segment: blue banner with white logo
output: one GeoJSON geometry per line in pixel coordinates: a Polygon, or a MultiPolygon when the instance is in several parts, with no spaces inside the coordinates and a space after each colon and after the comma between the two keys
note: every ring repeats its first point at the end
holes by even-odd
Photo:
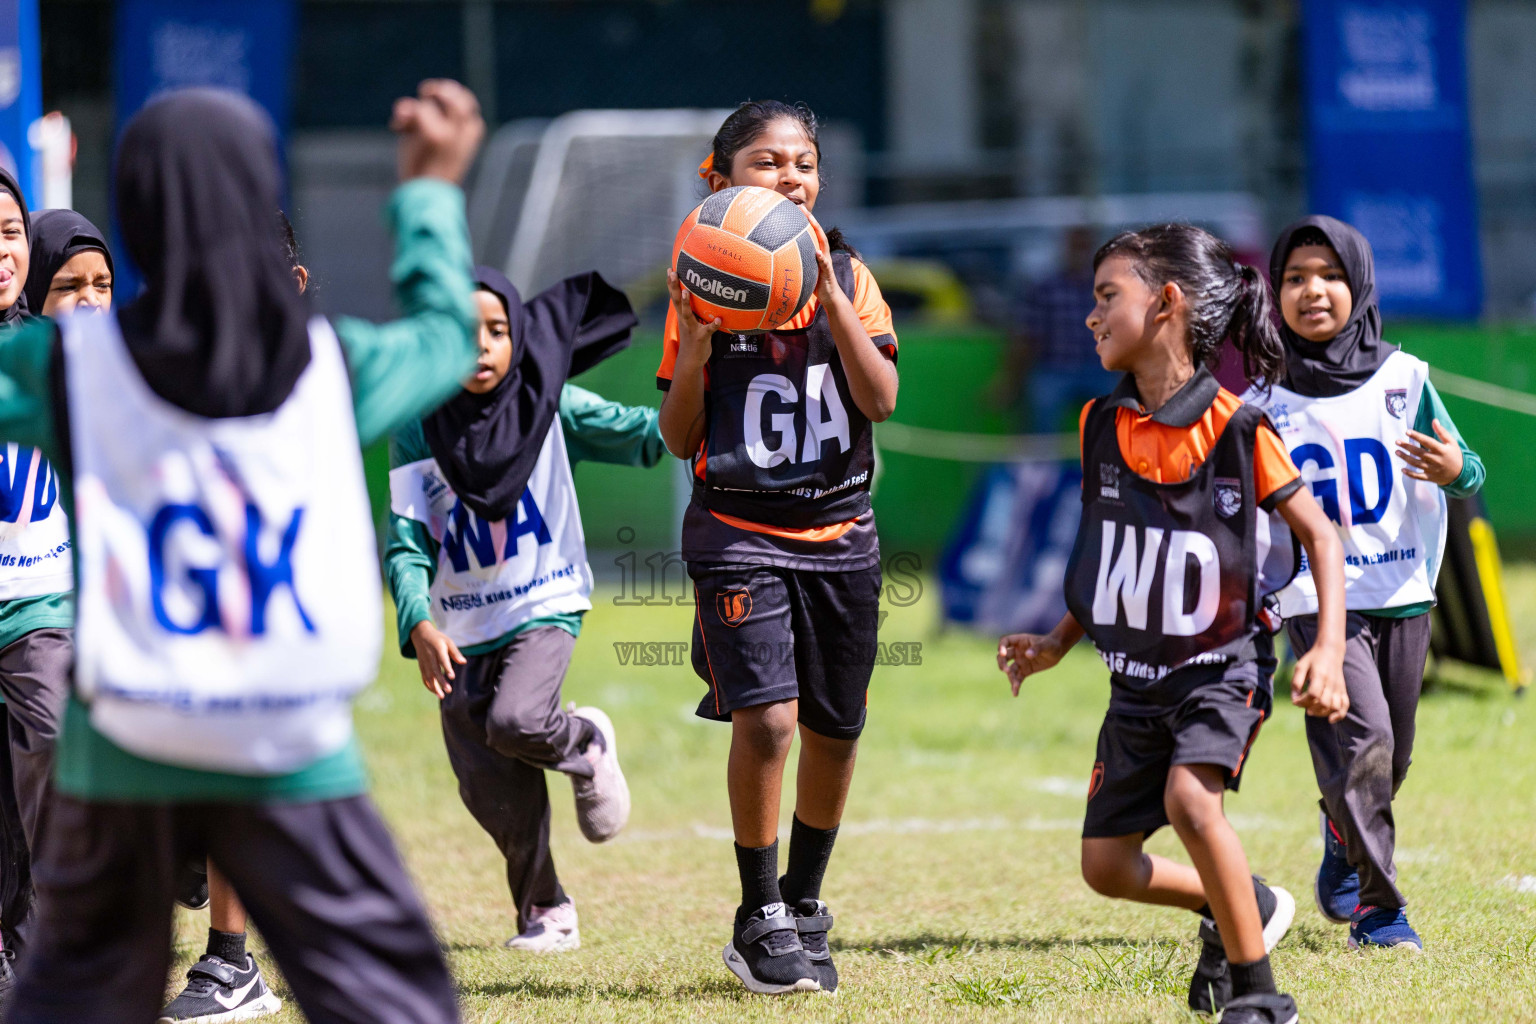
{"type": "Polygon", "coordinates": [[[1376,278],[1384,313],[1407,316],[1476,318],[1482,306],[1479,237],[1471,159],[1467,73],[1465,0],[1305,0],[1302,21],[1305,42],[1311,212],[1333,215],[1356,226],[1371,242],[1376,256],[1376,278]]]}
{"type": "Polygon", "coordinates": [[[0,0],[0,165],[15,173],[30,202],[36,200],[40,186],[35,174],[35,162],[28,140],[28,129],[41,115],[41,74],[37,0],[0,0]]]}
{"type": "MultiPolygon", "coordinates": [[[[116,24],[116,117],[119,130],[149,100],[161,92],[184,87],[221,87],[244,93],[261,105],[273,119],[280,137],[286,133],[289,111],[291,62],[296,22],[295,0],[118,0],[116,24]]],[[[125,252],[118,262],[127,263],[125,252]]],[[[125,276],[119,267],[119,282],[125,276]]]]}

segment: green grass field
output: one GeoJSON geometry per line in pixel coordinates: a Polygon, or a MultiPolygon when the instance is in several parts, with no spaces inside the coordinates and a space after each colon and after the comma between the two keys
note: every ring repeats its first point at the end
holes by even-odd
{"type": "MultiPolygon", "coordinates": [[[[441,745],[434,704],[410,663],[387,655],[379,683],[361,700],[358,718],[374,777],[374,792],[429,903],[459,984],[466,1021],[1183,1021],[1186,981],[1198,952],[1192,915],[1108,901],[1089,892],[1076,870],[1080,814],[1108,685],[1100,662],[1083,648],[1012,700],[986,637],[938,631],[935,592],[907,608],[891,608],[881,639],[922,642],[922,665],[877,668],[854,789],[824,893],[839,918],[832,939],[844,984],[836,997],[750,998],[720,962],[737,891],[724,783],[728,728],[692,716],[703,686],[687,666],[621,667],[614,642],[688,640],[691,605],[621,609],[599,594],[567,680],[567,697],[607,708],[620,730],[620,750],[634,796],[633,820],[619,840],[600,848],[585,844],[575,826],[566,779],[549,776],[556,809],[555,856],[581,914],[583,948],[572,954],[537,959],[500,948],[514,922],[498,852],[462,808],[441,745]]],[[[1319,852],[1315,791],[1299,712],[1283,703],[1254,749],[1242,792],[1227,803],[1256,870],[1298,896],[1297,924],[1273,956],[1275,975],[1312,1022],[1536,1020],[1536,892],[1520,892],[1517,879],[1536,874],[1536,710],[1490,676],[1460,672],[1428,695],[1421,707],[1415,765],[1398,802],[1400,874],[1429,951],[1423,956],[1349,953],[1343,929],[1327,924],[1311,905],[1310,881],[1319,852]]],[[[1535,651],[1536,566],[1511,566],[1507,581],[1526,657],[1535,651]]],[[[178,974],[201,949],[207,913],[181,913],[178,974]]],[[[1150,843],[1154,851],[1183,858],[1166,829],[1150,843]]],[[[292,1003],[277,1020],[302,1020],[292,1003]]]]}

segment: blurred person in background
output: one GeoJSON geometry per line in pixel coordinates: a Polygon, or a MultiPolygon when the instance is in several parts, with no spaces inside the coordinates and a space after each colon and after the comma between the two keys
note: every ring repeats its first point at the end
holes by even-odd
{"type": "Polygon", "coordinates": [[[1116,383],[1115,375],[1104,370],[1096,353],[1091,333],[1084,326],[1085,311],[1093,306],[1093,275],[1094,233],[1088,226],[1076,226],[1063,233],[1061,263],[1055,272],[1024,287],[1013,309],[1013,330],[992,390],[994,405],[1015,410],[1019,427],[1042,434],[1073,429],[1070,419],[1086,400],[1109,392],[1116,383]]]}

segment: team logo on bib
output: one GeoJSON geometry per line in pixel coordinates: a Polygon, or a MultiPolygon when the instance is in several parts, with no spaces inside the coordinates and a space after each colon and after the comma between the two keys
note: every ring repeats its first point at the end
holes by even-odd
{"type": "Polygon", "coordinates": [[[1401,419],[1407,408],[1407,389],[1387,389],[1385,393],[1385,404],[1387,412],[1395,418],[1401,419]]]}
{"type": "Polygon", "coordinates": [[[1229,518],[1237,514],[1241,510],[1242,498],[1241,480],[1233,478],[1223,478],[1217,477],[1215,481],[1215,487],[1213,495],[1213,504],[1217,513],[1225,518],[1229,518]]]}
{"type": "Polygon", "coordinates": [[[752,599],[749,591],[744,589],[716,593],[717,612],[722,622],[731,627],[737,627],[750,616],[752,609],[752,599]]]}
{"type": "Polygon", "coordinates": [[[1100,497],[1119,500],[1118,481],[1118,467],[1111,464],[1100,463],[1099,467],[1100,491],[1100,497]]]}

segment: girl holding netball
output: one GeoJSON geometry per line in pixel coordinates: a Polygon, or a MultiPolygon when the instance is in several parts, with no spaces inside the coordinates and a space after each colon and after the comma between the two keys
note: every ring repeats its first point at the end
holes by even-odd
{"type": "MultiPolygon", "coordinates": [[[[1311,468],[1311,486],[1324,509],[1342,532],[1346,567],[1345,675],[1350,711],[1341,721],[1308,720],[1307,735],[1321,795],[1324,854],[1313,889],[1320,910],[1331,922],[1350,925],[1348,944],[1420,951],[1423,943],[1408,921],[1394,863],[1395,829],[1392,801],[1410,765],[1416,711],[1431,634],[1430,612],[1446,531],[1446,498],[1474,495],[1485,478],[1481,459],[1465,445],[1428,377],[1428,365],[1383,340],[1370,243],[1348,223],[1316,215],[1285,228],[1272,251],[1270,274],[1280,300],[1288,372],[1279,387],[1249,399],[1267,407],[1297,465],[1311,468]]],[[[1319,605],[1313,574],[1304,569],[1279,598],[1293,649],[1305,653],[1317,643],[1319,605]]]]}
{"type": "MultiPolygon", "coordinates": [[[[872,424],[890,417],[897,399],[896,344],[890,313],[872,276],[834,230],[817,258],[819,277],[814,296],[800,313],[776,331],[754,335],[728,334],[694,316],[687,290],[669,274],[671,299],[658,384],[665,392],[659,423],[668,448],[692,467],[693,493],[682,527],[682,552],[696,591],[692,664],[709,687],[697,714],[733,725],[727,778],[742,896],[724,956],[728,966],[752,992],[834,991],[838,980],[826,940],[834,919],[819,895],[850,785],[875,653],[881,570],[869,490],[873,469],[872,424]],[[798,728],[801,748],[787,873],[779,878],[777,838],[784,766],[798,728]]],[[[745,184],[774,189],[811,212],[821,190],[818,120],[808,108],[771,101],[744,103],[724,121],[699,172],[712,192],[745,184]]]]}
{"type": "Polygon", "coordinates": [[[1255,270],[1237,264],[1229,246],[1199,228],[1170,224],[1118,235],[1095,255],[1095,305],[1087,320],[1104,368],[1125,373],[1115,391],[1088,404],[1082,413],[1083,517],[1066,575],[1068,613],[1049,635],[1005,635],[997,657],[1017,696],[1024,677],[1053,667],[1086,632],[1111,670],[1111,695],[1092,774],[1082,845],[1082,870],[1091,887],[1106,896],[1193,910],[1201,915],[1205,949],[1190,988],[1192,1009],[1225,1009],[1226,1024],[1287,1024],[1298,1016],[1293,1000],[1277,993],[1267,957],[1295,914],[1291,896],[1253,879],[1240,841],[1223,814],[1223,792],[1237,787],[1248,751],[1271,707],[1270,679],[1258,664],[1263,567],[1271,561],[1261,516],[1277,511],[1307,550],[1320,599],[1316,646],[1296,665],[1291,701],[1314,715],[1339,720],[1348,706],[1343,684],[1343,573],[1339,541],[1262,412],[1219,386],[1206,365],[1228,336],[1242,354],[1248,378],[1273,383],[1283,373],[1283,349],[1272,324],[1269,288],[1255,270]],[[1143,852],[1146,837],[1171,823],[1194,863],[1192,868],[1143,852]]]}

